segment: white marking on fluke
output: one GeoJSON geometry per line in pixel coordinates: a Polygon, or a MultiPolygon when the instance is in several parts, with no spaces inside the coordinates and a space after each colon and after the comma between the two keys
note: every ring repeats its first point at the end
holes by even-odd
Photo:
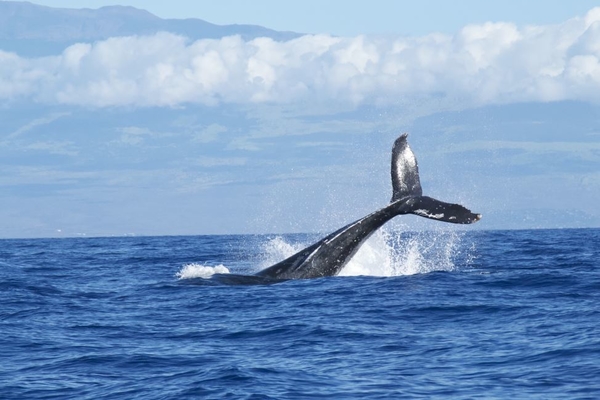
{"type": "MultiPolygon", "coordinates": [[[[416,166],[416,159],[413,152],[407,144],[402,153],[402,155],[397,158],[396,162],[398,171],[400,171],[403,176],[407,171],[413,170],[416,166]]],[[[402,191],[409,191],[408,184],[404,180],[400,180],[399,183],[402,191]]]]}
{"type": "Polygon", "coordinates": [[[441,219],[444,217],[444,213],[438,214],[431,214],[426,210],[422,209],[418,209],[414,211],[414,214],[425,217],[433,219],[441,219]]]}

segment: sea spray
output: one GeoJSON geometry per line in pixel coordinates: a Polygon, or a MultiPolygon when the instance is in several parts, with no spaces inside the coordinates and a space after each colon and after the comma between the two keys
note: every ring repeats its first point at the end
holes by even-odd
{"type": "Polygon", "coordinates": [[[296,242],[296,243],[288,241],[281,236],[277,236],[269,239],[261,245],[262,252],[257,267],[257,271],[264,269],[293,255],[309,245],[311,243],[296,242]]]}
{"type": "Polygon", "coordinates": [[[453,230],[438,230],[434,231],[412,232],[391,235],[394,261],[394,275],[408,275],[438,271],[451,271],[457,268],[456,259],[460,253],[461,239],[461,233],[453,230]]]}
{"type": "Polygon", "coordinates": [[[435,271],[450,271],[456,268],[455,260],[460,254],[461,240],[462,236],[460,232],[443,230],[438,231],[410,232],[395,231],[383,228],[372,236],[356,253],[339,275],[344,276],[362,275],[379,276],[391,276],[410,275],[435,271]]]}
{"type": "MultiPolygon", "coordinates": [[[[338,276],[375,276],[386,277],[419,274],[435,271],[451,271],[461,266],[468,265],[473,258],[474,247],[463,243],[464,233],[460,231],[443,229],[432,231],[412,232],[390,227],[384,227],[377,231],[363,244],[340,272],[338,276]]],[[[254,261],[254,266],[242,272],[238,271],[235,273],[253,274],[293,255],[313,243],[306,237],[301,240],[296,240],[283,236],[275,236],[254,244],[260,251],[254,261]]],[[[179,279],[208,278],[215,274],[223,274],[230,273],[229,269],[222,264],[216,265],[210,265],[199,263],[190,263],[184,265],[176,275],[179,279]]]]}
{"type": "Polygon", "coordinates": [[[393,265],[392,262],[393,250],[390,246],[389,241],[389,233],[382,229],[373,234],[359,249],[339,274],[341,276],[355,276],[359,275],[380,276],[392,276],[393,265]]]}
{"type": "MultiPolygon", "coordinates": [[[[462,261],[457,261],[462,254],[462,233],[454,230],[442,230],[418,232],[408,232],[387,227],[383,227],[372,235],[358,250],[339,274],[339,276],[391,276],[410,275],[435,271],[450,271],[456,269],[456,265],[461,265],[462,261]]],[[[313,243],[309,242],[296,242],[282,236],[278,236],[269,239],[261,245],[262,253],[256,269],[261,270],[289,257],[313,243]]]]}
{"type": "Polygon", "coordinates": [[[224,266],[225,265],[220,264],[216,266],[210,266],[197,263],[190,263],[184,265],[179,272],[176,273],[176,276],[180,279],[204,278],[208,278],[215,274],[225,274],[229,273],[229,269],[224,266]]]}

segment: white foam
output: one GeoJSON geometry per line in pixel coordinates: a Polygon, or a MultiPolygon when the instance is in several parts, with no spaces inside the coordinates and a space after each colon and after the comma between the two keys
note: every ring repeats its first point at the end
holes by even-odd
{"type": "Polygon", "coordinates": [[[391,248],[388,243],[386,232],[380,230],[373,234],[359,249],[338,275],[343,276],[357,276],[361,275],[378,276],[392,276],[393,264],[391,254],[391,248]]]}
{"type": "Polygon", "coordinates": [[[230,272],[225,266],[221,264],[216,266],[209,266],[196,263],[191,263],[183,266],[181,270],[175,274],[180,279],[204,278],[208,278],[215,274],[226,274],[230,272]]]}
{"type": "Polygon", "coordinates": [[[455,269],[454,259],[460,253],[459,249],[461,240],[461,234],[455,231],[438,231],[414,233],[410,235],[403,235],[399,233],[392,233],[384,228],[375,233],[358,251],[339,274],[341,276],[367,275],[372,276],[392,276],[409,275],[439,271],[450,271],[455,269]]]}

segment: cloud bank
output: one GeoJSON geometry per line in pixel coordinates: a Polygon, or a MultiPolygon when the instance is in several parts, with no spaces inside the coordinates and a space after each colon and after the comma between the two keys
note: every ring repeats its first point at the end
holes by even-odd
{"type": "Polygon", "coordinates": [[[284,43],[261,37],[247,42],[237,36],[191,42],[184,37],[162,32],[152,36],[117,37],[91,44],[82,43],[71,46],[58,56],[39,58],[26,58],[0,50],[0,102],[33,101],[42,103],[100,107],[126,106],[141,107],[164,106],[174,107],[191,103],[213,105],[226,103],[241,104],[257,103],[348,102],[354,104],[383,104],[415,98],[443,98],[473,106],[487,104],[532,101],[581,100],[600,102],[600,7],[591,10],[583,17],[574,18],[557,25],[519,27],[510,23],[489,23],[466,26],[454,35],[433,34],[421,37],[334,37],[326,35],[307,35],[284,43]]]}

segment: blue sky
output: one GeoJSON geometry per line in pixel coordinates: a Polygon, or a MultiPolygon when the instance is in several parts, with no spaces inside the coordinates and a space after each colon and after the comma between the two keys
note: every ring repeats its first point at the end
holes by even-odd
{"type": "MultiPolygon", "coordinates": [[[[460,202],[485,216],[473,229],[584,227],[600,226],[597,202],[600,192],[600,10],[590,2],[461,2],[453,9],[445,2],[325,2],[327,9],[318,2],[143,2],[120,2],[147,9],[162,17],[198,17],[214,23],[252,23],[275,29],[316,33],[286,42],[235,37],[195,41],[170,33],[122,37],[73,45],[47,58],[0,52],[0,237],[54,237],[69,236],[308,232],[332,230],[385,204],[390,196],[389,167],[390,147],[398,133],[406,132],[419,161],[424,192],[445,201],[460,202]]],[[[109,2],[35,2],[56,7],[98,7],[109,2]]],[[[411,229],[443,226],[415,217],[397,219],[411,229]]]]}
{"type": "Polygon", "coordinates": [[[454,2],[442,0],[402,1],[384,0],[326,0],[283,1],[275,0],[222,0],[218,1],[160,0],[115,1],[95,0],[37,0],[32,3],[54,7],[79,8],[96,8],[113,4],[126,5],[147,10],[162,18],[199,18],[217,24],[255,24],[278,30],[288,30],[305,33],[329,33],[334,35],[353,36],[361,34],[388,34],[421,35],[433,32],[453,33],[468,24],[492,21],[507,21],[522,25],[531,24],[540,25],[560,23],[571,17],[584,14],[590,9],[598,5],[598,1],[588,0],[567,1],[559,0],[532,0],[524,1],[514,0],[498,1],[462,0],[454,2]]]}

